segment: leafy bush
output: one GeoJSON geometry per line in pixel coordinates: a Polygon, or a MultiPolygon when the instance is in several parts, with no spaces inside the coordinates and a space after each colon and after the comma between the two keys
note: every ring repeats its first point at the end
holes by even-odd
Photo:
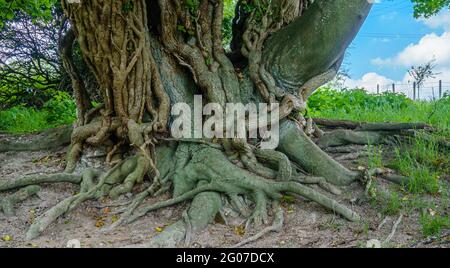
{"type": "Polygon", "coordinates": [[[12,133],[22,133],[33,132],[75,122],[76,116],[76,106],[74,102],[66,92],[56,92],[54,97],[44,104],[42,109],[37,109],[33,107],[17,106],[4,111],[0,111],[0,131],[4,131],[12,133]]]}
{"type": "Polygon", "coordinates": [[[71,123],[76,120],[76,105],[74,101],[70,97],[67,93],[63,92],[59,92],[59,93],[52,98],[52,99],[45,103],[43,108],[47,113],[47,118],[46,116],[47,121],[52,125],[61,125],[71,123]]]}
{"type": "Polygon", "coordinates": [[[373,110],[381,106],[388,106],[394,109],[404,109],[413,103],[413,101],[409,99],[404,95],[391,93],[386,92],[380,95],[375,95],[367,93],[366,91],[362,89],[344,90],[339,92],[330,88],[322,88],[312,95],[308,100],[308,106],[313,112],[342,110],[349,113],[357,109],[373,110]]]}

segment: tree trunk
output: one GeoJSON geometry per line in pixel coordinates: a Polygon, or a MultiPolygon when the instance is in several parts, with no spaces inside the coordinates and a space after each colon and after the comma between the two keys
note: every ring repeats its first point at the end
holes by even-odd
{"type": "MultiPolygon", "coordinates": [[[[175,245],[192,231],[196,232],[212,220],[222,205],[218,192],[226,197],[234,208],[256,225],[267,223],[269,202],[277,209],[283,193],[294,193],[314,201],[352,221],[358,220],[359,216],[341,204],[304,184],[318,184],[332,193],[340,192],[332,185],[346,185],[356,180],[359,174],[348,170],[333,160],[308,138],[311,122],[300,116],[310,93],[329,79],[341,63],[342,56],[371,8],[366,0],[298,0],[250,1],[254,9],[240,18],[241,37],[236,37],[234,45],[246,60],[243,72],[238,72],[223,48],[221,33],[224,1],[126,0],[83,0],[77,4],[62,0],[64,10],[77,36],[85,61],[97,79],[103,99],[101,106],[86,112],[85,121],[73,131],[71,148],[68,155],[67,173],[74,171],[84,145],[107,147],[108,154],[105,160],[114,166],[106,172],[87,170],[82,172],[80,193],[63,201],[36,220],[28,234],[28,238],[34,238],[59,216],[70,211],[86,200],[106,195],[113,197],[132,191],[134,185],[148,178],[152,183],[151,187],[139,194],[116,225],[132,221],[151,211],[192,199],[192,206],[182,219],[150,244],[160,246],[175,245]],[[220,103],[280,103],[282,125],[280,146],[275,150],[263,150],[245,140],[220,140],[167,141],[170,106],[180,102],[192,105],[194,93],[200,93],[210,102],[220,103]],[[140,206],[146,197],[169,190],[173,183],[173,198],[150,206],[140,206]],[[243,196],[253,200],[254,212],[249,214],[250,207],[240,201],[243,196]],[[303,171],[317,177],[312,178],[302,175],[303,171]]],[[[85,102],[77,101],[80,110],[86,111],[85,102]]],[[[31,184],[37,180],[22,180],[19,185],[31,184]]],[[[248,1],[239,1],[237,11],[241,9],[248,1]]],[[[61,179],[67,178],[67,174],[62,174],[61,179]]],[[[71,70],[69,62],[65,65],[71,70]]]]}

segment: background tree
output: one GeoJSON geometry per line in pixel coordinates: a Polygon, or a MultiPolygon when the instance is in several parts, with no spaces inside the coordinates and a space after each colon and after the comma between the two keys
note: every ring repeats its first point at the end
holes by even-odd
{"type": "Polygon", "coordinates": [[[435,59],[432,60],[420,66],[412,66],[408,71],[409,75],[413,78],[415,83],[416,83],[418,92],[422,86],[425,81],[430,78],[435,78],[435,76],[439,73],[435,73],[434,70],[436,66],[435,63],[435,59]]]}
{"type": "MultiPolygon", "coordinates": [[[[50,18],[40,15],[36,17],[21,10],[17,10],[13,19],[2,22],[2,27],[0,33],[0,75],[0,106],[4,109],[14,106],[23,105],[40,108],[50,99],[61,91],[72,93],[72,82],[69,75],[64,66],[65,58],[60,46],[67,31],[68,23],[64,16],[61,6],[57,3],[52,8],[50,18]]],[[[82,60],[80,48],[75,43],[74,50],[70,57],[78,67],[81,76],[93,97],[97,96],[95,79],[82,60]]]]}

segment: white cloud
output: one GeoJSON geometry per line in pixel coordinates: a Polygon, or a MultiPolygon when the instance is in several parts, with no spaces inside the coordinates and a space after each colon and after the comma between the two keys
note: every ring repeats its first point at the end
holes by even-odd
{"type": "Polygon", "coordinates": [[[427,19],[420,19],[421,23],[422,22],[429,27],[433,29],[437,29],[441,28],[448,32],[449,30],[450,32],[450,10],[445,9],[445,10],[436,15],[431,17],[427,19]]]}
{"type": "Polygon", "coordinates": [[[410,44],[402,51],[395,56],[390,58],[378,58],[372,59],[371,64],[379,66],[386,66],[392,65],[408,67],[415,65],[420,65],[428,62],[433,59],[437,59],[435,63],[439,66],[449,65],[450,61],[450,32],[444,32],[441,36],[434,33],[426,35],[416,44],[410,44]]]}
{"type": "MultiPolygon", "coordinates": [[[[345,87],[350,88],[362,88],[371,93],[376,93],[378,84],[380,87],[380,92],[391,91],[393,82],[396,86],[396,92],[400,92],[403,93],[410,98],[413,98],[413,80],[408,73],[405,73],[402,81],[396,81],[394,80],[374,72],[370,72],[362,76],[361,79],[347,79],[344,84],[345,87]]],[[[420,99],[430,99],[438,96],[439,80],[442,80],[442,93],[450,92],[450,67],[443,67],[435,70],[437,74],[435,78],[428,78],[420,90],[420,99]]]]}
{"type": "Polygon", "coordinates": [[[355,80],[351,79],[347,79],[345,82],[345,87],[350,88],[363,88],[370,92],[375,93],[376,93],[377,89],[377,85],[386,85],[391,84],[395,81],[383,76],[378,74],[374,72],[372,72],[365,74],[361,79],[355,80]]]}

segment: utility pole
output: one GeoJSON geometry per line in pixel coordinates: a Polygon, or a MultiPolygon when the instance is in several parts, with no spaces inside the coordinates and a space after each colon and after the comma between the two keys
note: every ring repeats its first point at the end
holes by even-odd
{"type": "Polygon", "coordinates": [[[413,82],[413,100],[416,100],[416,82],[413,82]]]}
{"type": "Polygon", "coordinates": [[[392,87],[392,92],[395,93],[395,84],[393,82],[392,87]]]}
{"type": "Polygon", "coordinates": [[[439,80],[439,99],[442,98],[442,80],[439,80]]]}
{"type": "Polygon", "coordinates": [[[377,94],[381,93],[380,92],[380,86],[381,85],[377,84],[377,94]]]}

